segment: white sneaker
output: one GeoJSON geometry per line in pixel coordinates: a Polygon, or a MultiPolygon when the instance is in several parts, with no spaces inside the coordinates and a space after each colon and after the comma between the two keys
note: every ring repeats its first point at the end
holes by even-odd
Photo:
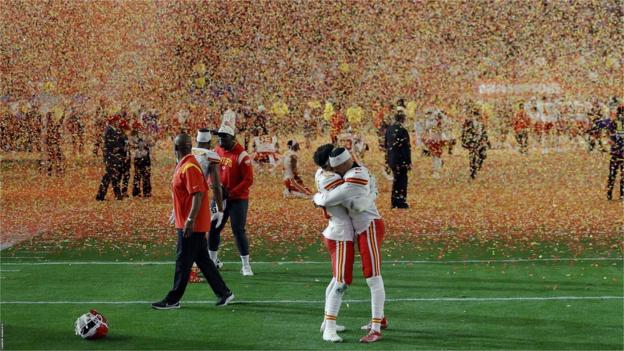
{"type": "Polygon", "coordinates": [[[344,340],[339,336],[338,336],[336,331],[335,330],[329,331],[331,330],[326,329],[323,334],[322,339],[323,337],[323,340],[331,342],[341,342],[344,340]]]}
{"type": "MultiPolygon", "coordinates": [[[[343,325],[338,325],[337,323],[336,328],[336,332],[342,332],[346,330],[346,327],[343,325]]],[[[324,333],[325,329],[326,322],[324,320],[321,325],[320,330],[321,333],[324,333]]]]}
{"type": "Polygon", "coordinates": [[[243,267],[241,269],[241,274],[244,276],[253,276],[254,274],[250,266],[251,265],[243,265],[243,267]]]}

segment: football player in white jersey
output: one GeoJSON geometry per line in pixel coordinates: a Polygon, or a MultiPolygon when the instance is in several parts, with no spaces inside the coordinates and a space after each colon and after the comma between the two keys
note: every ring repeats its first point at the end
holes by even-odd
{"type": "Polygon", "coordinates": [[[314,197],[315,204],[326,208],[341,205],[345,207],[351,219],[359,249],[362,262],[363,272],[371,293],[372,320],[369,324],[362,327],[362,329],[368,330],[368,334],[361,338],[360,342],[367,343],[376,342],[382,338],[381,328],[387,328],[387,321],[384,314],[385,290],[383,280],[381,276],[381,246],[384,235],[384,222],[376,207],[375,202],[377,195],[376,181],[368,169],[355,163],[347,150],[343,148],[337,148],[331,152],[329,160],[331,168],[342,178],[343,182],[325,192],[317,193],[314,197]]]}
{"type": "Polygon", "coordinates": [[[267,129],[264,133],[253,138],[253,146],[254,152],[252,157],[253,163],[256,169],[263,171],[265,165],[268,165],[269,171],[272,175],[273,174],[277,166],[279,160],[278,145],[278,139],[272,129],[267,129]]]}
{"type": "MultiPolygon", "coordinates": [[[[328,226],[323,232],[325,245],[329,251],[332,263],[332,279],[326,288],[325,311],[324,320],[320,328],[323,335],[323,340],[334,342],[341,342],[342,338],[336,332],[345,330],[344,326],[336,325],[336,320],[344,293],[347,287],[352,281],[352,273],[354,257],[354,231],[352,222],[345,207],[341,205],[323,207],[323,213],[328,222],[328,226]]],[[[334,147],[333,144],[326,144],[318,147],[313,157],[315,163],[319,167],[315,175],[315,181],[317,188],[320,193],[328,192],[343,183],[342,177],[330,170],[329,161],[329,156],[334,147]]]]}
{"type": "Polygon", "coordinates": [[[299,175],[298,168],[298,158],[299,144],[294,140],[289,140],[287,144],[288,150],[284,155],[283,160],[284,176],[284,180],[283,182],[285,187],[283,193],[284,197],[296,197],[309,198],[312,194],[311,190],[304,185],[303,181],[299,175]]]}
{"type": "MultiPolygon", "coordinates": [[[[223,191],[219,176],[218,167],[220,163],[220,157],[215,151],[211,149],[211,143],[212,135],[208,129],[199,129],[197,136],[197,147],[192,148],[192,152],[202,169],[202,173],[212,190],[214,200],[211,207],[211,222],[216,222],[215,227],[220,226],[223,219],[223,212],[226,205],[223,196],[223,191]]],[[[217,268],[222,268],[223,264],[216,257],[216,253],[209,252],[217,268]]]]}

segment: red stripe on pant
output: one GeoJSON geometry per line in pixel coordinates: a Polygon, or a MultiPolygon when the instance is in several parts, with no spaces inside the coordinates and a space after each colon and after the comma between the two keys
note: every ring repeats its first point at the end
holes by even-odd
{"type": "Polygon", "coordinates": [[[381,254],[381,249],[385,231],[383,219],[377,219],[372,221],[368,228],[357,236],[359,250],[362,262],[363,277],[368,278],[381,275],[381,265],[382,261],[381,254]]]}
{"type": "Polygon", "coordinates": [[[330,254],[332,266],[332,276],[340,283],[350,285],[352,282],[352,276],[354,260],[354,245],[353,241],[337,241],[324,238],[325,245],[330,254]]]}

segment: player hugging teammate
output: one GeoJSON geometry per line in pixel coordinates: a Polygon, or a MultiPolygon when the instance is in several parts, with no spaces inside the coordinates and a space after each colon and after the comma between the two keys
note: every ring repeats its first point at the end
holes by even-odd
{"type": "Polygon", "coordinates": [[[376,342],[382,338],[381,329],[388,327],[384,314],[385,289],[381,275],[381,246],[384,234],[384,223],[375,205],[377,191],[375,179],[368,169],[355,163],[349,152],[343,148],[335,148],[329,143],[318,148],[314,155],[314,161],[320,168],[316,171],[315,180],[319,192],[314,197],[315,205],[323,208],[325,216],[329,222],[323,233],[325,244],[331,256],[333,277],[326,289],[325,318],[321,326],[324,341],[341,342],[342,338],[336,333],[345,330],[344,326],[337,325],[336,320],[340,307],[341,301],[347,287],[351,284],[354,255],[354,241],[357,241],[362,262],[363,272],[371,292],[372,321],[361,328],[369,332],[359,342],[367,343],[376,342]]]}

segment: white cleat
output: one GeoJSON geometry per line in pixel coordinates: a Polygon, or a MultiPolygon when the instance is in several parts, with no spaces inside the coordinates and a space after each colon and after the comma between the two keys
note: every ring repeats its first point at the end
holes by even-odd
{"type": "MultiPolygon", "coordinates": [[[[346,327],[343,325],[338,325],[337,323],[336,328],[336,332],[342,332],[346,330],[346,327]]],[[[324,334],[326,322],[324,321],[323,321],[320,328],[320,332],[324,334]]]]}
{"type": "Polygon", "coordinates": [[[222,262],[218,259],[215,261],[213,261],[216,268],[220,270],[223,266],[223,262],[222,262]]]}
{"type": "Polygon", "coordinates": [[[322,337],[324,341],[332,342],[336,343],[344,341],[343,340],[337,333],[334,329],[334,331],[330,331],[326,329],[323,334],[323,337],[322,337]]]}
{"type": "Polygon", "coordinates": [[[241,270],[241,274],[244,276],[253,276],[254,274],[250,266],[251,265],[243,265],[243,266],[241,270]]]}

